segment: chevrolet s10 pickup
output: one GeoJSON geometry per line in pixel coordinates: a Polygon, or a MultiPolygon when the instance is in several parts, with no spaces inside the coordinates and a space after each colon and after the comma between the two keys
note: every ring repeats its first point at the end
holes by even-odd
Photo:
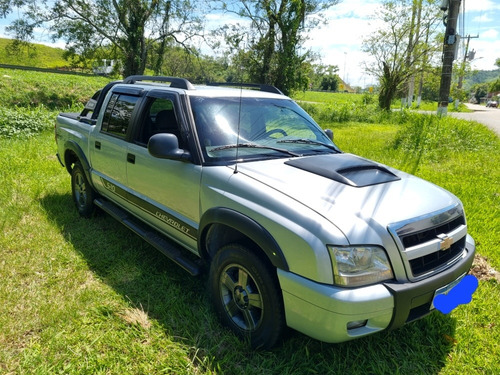
{"type": "Polygon", "coordinates": [[[57,117],[55,131],[59,160],[71,175],[72,195],[80,216],[91,217],[96,206],[111,215],[191,274],[196,275],[207,269],[208,285],[215,310],[222,322],[257,348],[270,348],[276,344],[288,326],[323,342],[337,343],[396,328],[434,311],[433,299],[461,280],[470,269],[475,251],[474,240],[469,236],[462,202],[450,192],[414,176],[352,154],[342,152],[333,142],[333,133],[320,128],[302,108],[273,86],[242,84],[235,88],[223,84],[195,86],[184,78],[132,76],[118,82],[112,82],[96,93],[80,114],[62,113],[57,117]]]}

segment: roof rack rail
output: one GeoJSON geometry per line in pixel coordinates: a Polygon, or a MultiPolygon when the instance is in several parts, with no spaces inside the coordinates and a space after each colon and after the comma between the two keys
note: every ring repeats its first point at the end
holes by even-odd
{"type": "Polygon", "coordinates": [[[137,81],[147,81],[166,82],[170,82],[170,87],[175,88],[190,90],[194,90],[195,88],[187,79],[174,77],[158,76],[134,75],[124,78],[123,83],[128,84],[133,84],[137,81]]]}
{"type": "Polygon", "coordinates": [[[240,83],[222,82],[211,82],[206,84],[209,86],[226,86],[238,88],[244,87],[249,88],[259,89],[260,91],[278,94],[281,95],[285,95],[279,89],[274,86],[265,84],[240,83]]]}

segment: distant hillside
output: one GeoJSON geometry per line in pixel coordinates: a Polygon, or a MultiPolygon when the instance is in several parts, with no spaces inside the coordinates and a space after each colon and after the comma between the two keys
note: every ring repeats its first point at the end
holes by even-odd
{"type": "Polygon", "coordinates": [[[60,68],[69,66],[69,62],[64,59],[63,56],[64,50],[59,48],[54,48],[39,44],[32,44],[28,47],[23,46],[17,51],[13,51],[11,48],[12,40],[0,38],[0,64],[7,64],[46,68],[60,68]]]}
{"type": "Polygon", "coordinates": [[[466,78],[464,88],[469,89],[476,84],[481,83],[487,83],[495,80],[499,78],[500,76],[500,69],[495,69],[497,70],[483,71],[477,71],[472,74],[468,77],[466,78]]]}
{"type": "Polygon", "coordinates": [[[17,69],[6,69],[0,68],[0,96],[2,100],[0,107],[18,107],[31,108],[41,106],[53,110],[57,109],[61,110],[76,106],[82,106],[99,89],[111,81],[110,78],[95,76],[85,76],[29,71],[17,69]]]}

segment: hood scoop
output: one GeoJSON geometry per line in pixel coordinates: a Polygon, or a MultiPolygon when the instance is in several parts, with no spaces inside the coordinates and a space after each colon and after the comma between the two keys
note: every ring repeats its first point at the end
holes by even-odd
{"type": "Polygon", "coordinates": [[[335,155],[326,155],[306,157],[298,159],[288,160],[285,164],[347,185],[354,187],[364,187],[400,180],[400,178],[383,166],[368,160],[349,154],[339,154],[335,155]]]}

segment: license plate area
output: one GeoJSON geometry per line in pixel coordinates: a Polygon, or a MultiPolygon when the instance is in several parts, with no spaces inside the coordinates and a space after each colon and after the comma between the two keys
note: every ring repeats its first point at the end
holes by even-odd
{"type": "Polygon", "coordinates": [[[466,274],[465,273],[462,275],[454,281],[436,290],[434,294],[430,308],[430,310],[435,310],[434,301],[437,295],[447,295],[450,291],[452,289],[464,278],[466,274]]]}

